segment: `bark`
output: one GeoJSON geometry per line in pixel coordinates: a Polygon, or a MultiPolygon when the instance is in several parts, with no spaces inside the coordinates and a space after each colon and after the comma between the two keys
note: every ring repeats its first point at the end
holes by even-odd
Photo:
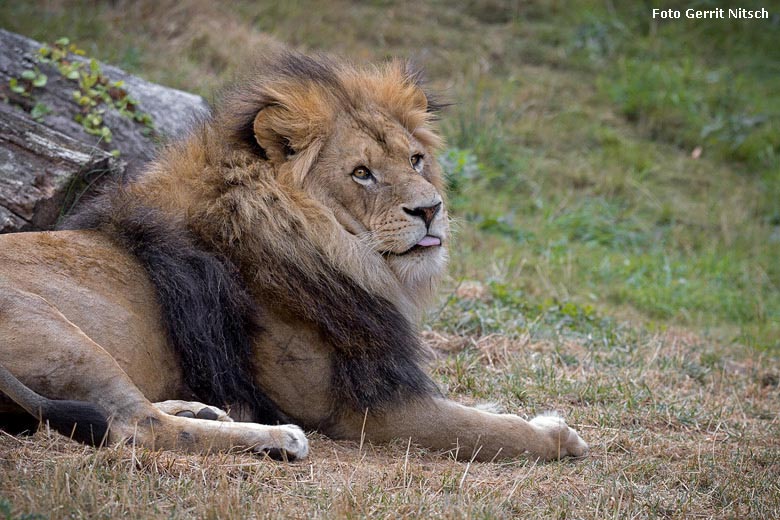
{"type": "Polygon", "coordinates": [[[76,140],[33,121],[22,112],[0,102],[0,232],[46,229],[56,223],[58,217],[78,202],[80,195],[87,191],[87,187],[96,183],[101,179],[122,174],[126,164],[97,147],[76,140]]]}
{"type": "MultiPolygon", "coordinates": [[[[130,96],[139,102],[138,109],[151,115],[155,127],[151,134],[146,126],[123,115],[109,105],[103,105],[105,125],[111,129],[113,136],[112,143],[106,143],[99,137],[88,133],[74,118],[82,109],[73,99],[73,91],[79,87],[75,81],[64,78],[53,65],[37,63],[34,59],[43,44],[0,28],[0,232],[50,228],[58,216],[76,201],[87,186],[96,186],[101,180],[118,175],[134,175],[153,157],[161,143],[184,136],[191,125],[208,113],[208,105],[201,97],[145,81],[110,65],[100,64],[101,74],[111,81],[124,81],[124,87],[130,96]],[[23,96],[11,91],[9,81],[36,67],[48,77],[45,87],[33,89],[30,96],[23,96]],[[34,120],[30,113],[36,105],[47,107],[49,113],[34,120]],[[119,150],[119,161],[105,152],[119,150]]],[[[88,62],[88,58],[71,55],[70,59],[88,62]]]]}

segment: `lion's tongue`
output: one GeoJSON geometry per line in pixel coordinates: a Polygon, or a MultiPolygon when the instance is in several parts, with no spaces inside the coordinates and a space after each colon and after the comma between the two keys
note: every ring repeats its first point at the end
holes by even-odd
{"type": "Polygon", "coordinates": [[[419,241],[416,245],[426,247],[433,246],[441,246],[441,240],[437,237],[427,235],[419,241]]]}

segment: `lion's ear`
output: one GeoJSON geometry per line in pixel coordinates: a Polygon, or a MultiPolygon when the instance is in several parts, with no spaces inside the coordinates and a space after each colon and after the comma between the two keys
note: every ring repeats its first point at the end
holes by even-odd
{"type": "Polygon", "coordinates": [[[277,105],[271,105],[260,110],[256,116],[253,124],[253,128],[256,141],[264,151],[269,160],[276,164],[280,164],[284,162],[292,155],[296,153],[291,144],[291,136],[286,136],[281,130],[283,127],[285,108],[277,105]]]}

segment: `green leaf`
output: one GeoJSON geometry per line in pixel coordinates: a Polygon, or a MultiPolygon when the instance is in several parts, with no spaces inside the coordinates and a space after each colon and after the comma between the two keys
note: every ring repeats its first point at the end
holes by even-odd
{"type": "Polygon", "coordinates": [[[33,86],[40,88],[46,86],[48,77],[44,74],[40,73],[32,82],[33,86]]]}
{"type": "Polygon", "coordinates": [[[82,77],[82,85],[85,90],[90,88],[95,85],[97,79],[95,76],[91,75],[86,75],[82,77]]]}
{"type": "Polygon", "coordinates": [[[71,70],[66,74],[66,78],[72,80],[78,80],[79,78],[79,71],[77,70],[71,70]]]}
{"type": "Polygon", "coordinates": [[[70,41],[67,37],[62,37],[55,41],[55,44],[60,46],[65,47],[69,45],[70,41]]]}
{"type": "Polygon", "coordinates": [[[19,94],[24,94],[26,89],[22,86],[18,84],[18,80],[15,78],[11,78],[9,81],[9,86],[12,91],[19,94]]]}
{"type": "Polygon", "coordinates": [[[31,80],[35,79],[36,75],[34,71],[32,70],[26,70],[21,73],[21,78],[32,81],[31,80]]]}
{"type": "Polygon", "coordinates": [[[40,102],[35,104],[30,113],[31,117],[37,121],[41,121],[47,114],[51,113],[51,109],[43,103],[40,102]]]}

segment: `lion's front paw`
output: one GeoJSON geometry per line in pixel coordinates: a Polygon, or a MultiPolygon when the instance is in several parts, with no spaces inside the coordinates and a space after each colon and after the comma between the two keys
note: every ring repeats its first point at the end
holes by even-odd
{"type": "Polygon", "coordinates": [[[256,453],[262,453],[276,460],[288,460],[290,461],[307,457],[309,450],[309,443],[302,429],[295,425],[282,425],[272,427],[270,439],[263,443],[257,444],[251,448],[256,453]]]}
{"type": "Polygon", "coordinates": [[[233,421],[226,412],[216,407],[203,404],[204,403],[176,400],[168,400],[166,401],[154,403],[154,405],[157,409],[166,414],[182,417],[229,422],[233,421]]]}
{"type": "Polygon", "coordinates": [[[530,424],[536,428],[548,441],[544,444],[548,444],[546,452],[537,454],[546,460],[562,458],[567,456],[578,457],[584,456],[588,451],[588,446],[576,431],[568,426],[562,418],[556,415],[541,415],[531,420],[530,424]]]}

